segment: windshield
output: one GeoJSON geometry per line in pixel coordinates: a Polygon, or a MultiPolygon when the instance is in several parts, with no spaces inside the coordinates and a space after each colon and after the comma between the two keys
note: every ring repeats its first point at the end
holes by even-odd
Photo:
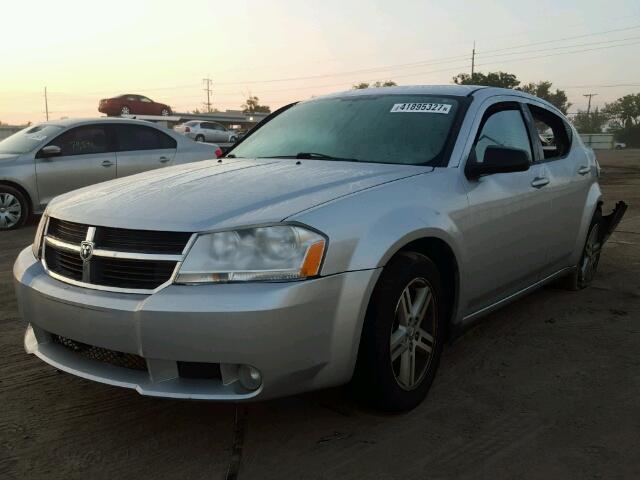
{"type": "Polygon", "coordinates": [[[459,101],[454,98],[422,95],[386,95],[382,94],[313,100],[300,103],[283,112],[261,127],[233,150],[232,155],[236,157],[254,158],[258,157],[281,157],[348,160],[368,162],[410,164],[436,163],[443,151],[459,107],[459,101]]]}
{"type": "Polygon", "coordinates": [[[47,124],[43,124],[25,128],[1,141],[0,142],[0,154],[21,154],[29,152],[35,148],[46,139],[50,139],[63,130],[63,127],[47,124]]]}

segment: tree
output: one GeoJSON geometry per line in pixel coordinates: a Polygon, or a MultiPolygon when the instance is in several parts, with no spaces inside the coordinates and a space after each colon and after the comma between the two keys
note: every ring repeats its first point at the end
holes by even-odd
{"type": "Polygon", "coordinates": [[[588,113],[585,111],[579,111],[573,119],[573,123],[579,133],[602,133],[605,125],[607,124],[608,116],[596,107],[592,112],[588,113]]]}
{"type": "Polygon", "coordinates": [[[546,81],[542,81],[537,83],[529,83],[516,89],[536,96],[547,101],[559,109],[565,115],[572,104],[569,102],[565,91],[557,89],[552,93],[552,82],[546,81]]]}
{"type": "Polygon", "coordinates": [[[619,128],[628,128],[640,125],[640,93],[626,95],[618,99],[614,102],[605,105],[604,112],[611,117],[613,126],[619,128]]]}
{"type": "Polygon", "coordinates": [[[247,99],[245,103],[241,107],[245,114],[262,113],[271,113],[270,107],[265,105],[259,105],[259,97],[250,95],[247,99]]]}
{"type": "Polygon", "coordinates": [[[489,72],[485,74],[481,72],[475,72],[471,75],[465,73],[461,73],[452,78],[454,83],[460,85],[473,85],[488,86],[515,89],[520,83],[515,74],[499,71],[497,72],[489,72]]]}
{"type": "Polygon", "coordinates": [[[362,82],[352,86],[353,89],[360,89],[375,88],[388,87],[397,86],[397,83],[393,81],[389,80],[382,82],[381,81],[377,81],[372,84],[371,84],[367,82],[362,82]]]}

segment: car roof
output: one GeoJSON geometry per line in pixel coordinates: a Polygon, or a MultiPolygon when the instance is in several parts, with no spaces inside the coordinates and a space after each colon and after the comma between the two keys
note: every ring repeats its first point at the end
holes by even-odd
{"type": "Polygon", "coordinates": [[[117,117],[96,117],[94,118],[78,118],[57,120],[46,122],[42,122],[36,125],[51,125],[63,127],[68,127],[86,124],[105,123],[105,124],[114,123],[126,123],[133,124],[159,127],[152,122],[141,120],[117,117]]]}
{"type": "Polygon", "coordinates": [[[481,99],[501,95],[515,96],[537,101],[544,104],[555,111],[559,112],[557,108],[548,102],[540,98],[518,90],[512,89],[474,85],[460,85],[450,84],[448,85],[417,85],[356,89],[315,97],[307,101],[312,101],[317,99],[371,96],[383,94],[388,95],[413,95],[422,94],[426,95],[449,96],[472,97],[481,99]]]}
{"type": "Polygon", "coordinates": [[[466,96],[478,89],[487,87],[482,87],[466,85],[414,85],[410,86],[400,86],[360,89],[356,89],[315,97],[316,98],[326,98],[352,96],[368,96],[384,94],[389,95],[424,94],[452,96],[466,96]]]}

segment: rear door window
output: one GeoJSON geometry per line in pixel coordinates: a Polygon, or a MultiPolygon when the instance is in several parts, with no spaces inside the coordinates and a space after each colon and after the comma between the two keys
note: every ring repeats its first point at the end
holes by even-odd
{"type": "Polygon", "coordinates": [[[544,160],[551,160],[563,157],[569,153],[571,146],[571,132],[570,128],[561,117],[544,108],[529,104],[528,107],[532,115],[537,133],[537,140],[542,150],[544,160]]]}
{"type": "Polygon", "coordinates": [[[178,143],[170,136],[155,128],[141,125],[127,125],[123,124],[117,126],[118,150],[123,151],[153,150],[162,149],[175,149],[178,143]]]}

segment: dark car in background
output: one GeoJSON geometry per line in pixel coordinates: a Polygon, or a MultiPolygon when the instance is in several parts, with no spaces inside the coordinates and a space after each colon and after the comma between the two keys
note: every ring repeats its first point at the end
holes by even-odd
{"type": "Polygon", "coordinates": [[[144,96],[135,94],[125,94],[119,96],[100,100],[98,111],[109,116],[128,115],[132,114],[143,115],[159,115],[166,116],[171,115],[172,111],[170,106],[156,102],[144,96]]]}

